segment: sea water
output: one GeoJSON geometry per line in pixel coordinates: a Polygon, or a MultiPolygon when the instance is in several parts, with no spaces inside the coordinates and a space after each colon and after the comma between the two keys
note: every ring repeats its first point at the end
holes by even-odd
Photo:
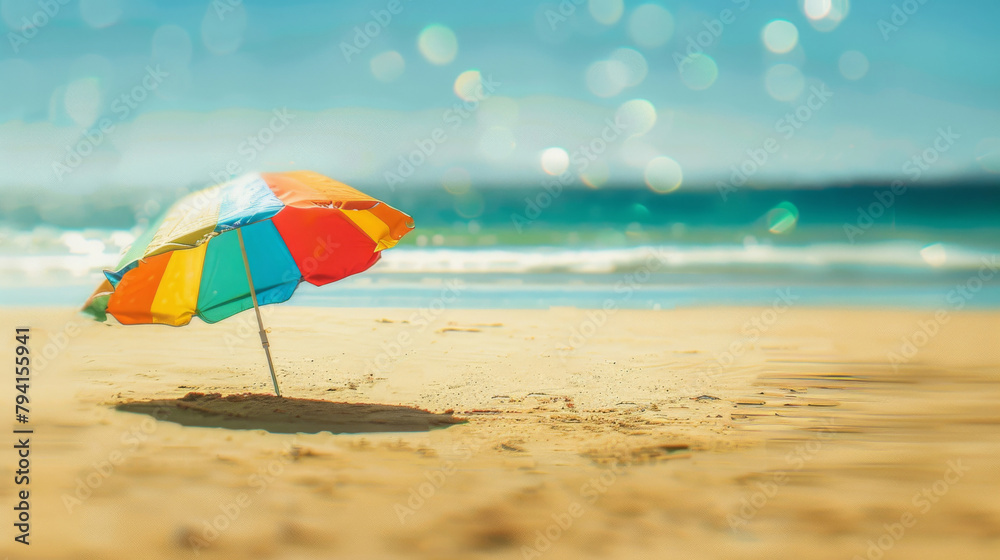
{"type": "MultiPolygon", "coordinates": [[[[1000,305],[1000,198],[997,188],[971,187],[912,190],[880,209],[879,187],[739,192],[725,200],[713,190],[661,195],[638,189],[563,192],[542,208],[534,204],[541,189],[494,189],[456,195],[439,189],[382,194],[384,199],[412,214],[418,227],[369,271],[320,288],[302,283],[289,305],[363,307],[423,307],[431,304],[449,289],[448,306],[472,308],[543,308],[555,307],[659,309],[712,305],[768,305],[781,293],[794,294],[796,304],[944,309],[996,307],[1000,305]]],[[[149,217],[111,214],[112,222],[130,227],[100,227],[110,214],[105,210],[75,217],[73,224],[41,219],[19,224],[7,215],[0,228],[0,306],[81,305],[141,230],[149,217]]]]}

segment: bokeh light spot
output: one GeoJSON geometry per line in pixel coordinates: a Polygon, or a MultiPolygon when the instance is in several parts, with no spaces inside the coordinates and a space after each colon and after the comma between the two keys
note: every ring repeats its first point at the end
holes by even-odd
{"type": "Polygon", "coordinates": [[[650,131],[656,123],[657,115],[656,110],[652,103],[644,99],[633,99],[622,104],[618,109],[616,113],[616,118],[622,122],[627,133],[631,136],[640,136],[650,131]]]}
{"type": "Polygon", "coordinates": [[[858,80],[864,77],[867,73],[869,69],[869,62],[866,56],[862,53],[858,51],[847,51],[840,56],[839,63],[839,69],[844,78],[851,80],[858,80]]]}
{"type": "MultiPolygon", "coordinates": [[[[467,219],[471,219],[481,216],[485,210],[485,203],[484,198],[479,192],[470,190],[457,196],[454,204],[456,212],[461,216],[467,219]]],[[[443,244],[434,242],[437,245],[443,244]]]]}
{"type": "Polygon", "coordinates": [[[676,190],[681,186],[683,179],[683,175],[681,167],[676,161],[669,157],[661,156],[652,160],[647,164],[644,175],[645,181],[648,187],[655,192],[663,194],[672,192],[676,190]]]}
{"type": "Polygon", "coordinates": [[[64,105],[66,112],[75,123],[82,127],[88,127],[96,121],[99,115],[101,100],[100,84],[97,78],[88,77],[73,81],[67,87],[64,98],[64,105]]]}
{"type": "Polygon", "coordinates": [[[595,96],[607,98],[619,94],[629,81],[629,69],[622,62],[615,60],[600,60],[590,65],[587,70],[585,79],[588,88],[595,96]]]}
{"type": "Polygon", "coordinates": [[[797,27],[789,21],[780,19],[772,21],[765,26],[762,33],[762,38],[767,49],[774,53],[780,54],[789,52],[797,45],[799,35],[797,27]]]}
{"type": "Polygon", "coordinates": [[[935,243],[924,247],[920,251],[921,258],[929,265],[936,268],[944,265],[947,261],[947,252],[943,244],[939,243],[935,243]]]}
{"type": "Polygon", "coordinates": [[[829,15],[831,8],[831,0],[805,0],[802,3],[802,9],[807,18],[811,20],[817,20],[825,18],[829,15]]]}
{"type": "Polygon", "coordinates": [[[803,4],[803,10],[813,28],[822,32],[827,32],[835,30],[847,16],[849,12],[850,4],[849,0],[806,0],[803,4]]]}
{"type": "Polygon", "coordinates": [[[765,86],[770,96],[775,99],[781,101],[791,101],[797,98],[801,93],[805,85],[805,80],[800,70],[794,66],[787,64],[778,64],[771,67],[767,72],[765,76],[765,86]]]}
{"type": "Polygon", "coordinates": [[[402,74],[405,69],[405,61],[400,53],[396,51],[388,51],[375,56],[371,59],[370,64],[371,72],[376,79],[382,82],[388,83],[394,81],[402,74]]]}
{"type": "Polygon", "coordinates": [[[480,100],[482,97],[482,81],[480,72],[477,70],[468,70],[460,74],[456,79],[454,83],[453,89],[456,95],[463,100],[470,101],[480,100]]]}
{"type": "Polygon", "coordinates": [[[541,155],[541,164],[544,171],[550,175],[560,175],[568,169],[569,163],[569,157],[567,152],[563,149],[559,147],[552,147],[544,150],[541,155]]]}
{"type": "Polygon", "coordinates": [[[121,0],[80,0],[79,5],[80,14],[85,23],[94,28],[103,28],[112,25],[118,21],[121,16],[122,12],[121,0]]]}
{"type": "Polygon", "coordinates": [[[595,21],[604,25],[613,25],[620,19],[624,11],[624,5],[623,0],[590,0],[588,8],[591,15],[595,21]]]}
{"type": "Polygon", "coordinates": [[[433,24],[424,28],[420,33],[418,39],[418,47],[422,55],[430,62],[437,65],[444,65],[452,62],[457,54],[458,48],[457,39],[453,31],[444,25],[433,24]]]}
{"type": "Polygon", "coordinates": [[[592,162],[580,175],[581,181],[587,186],[593,189],[598,189],[604,186],[610,177],[610,170],[607,164],[602,160],[597,160],[592,162]]]}
{"type": "Polygon", "coordinates": [[[799,212],[796,206],[790,202],[785,201],[780,203],[769,211],[766,216],[767,227],[770,232],[776,234],[782,234],[790,232],[796,225],[799,218],[799,212]]]}
{"type": "Polygon", "coordinates": [[[645,4],[636,8],[630,16],[628,24],[628,33],[633,42],[642,47],[653,48],[663,45],[670,39],[674,31],[674,21],[670,12],[658,4],[645,4]]]}
{"type": "Polygon", "coordinates": [[[620,48],[615,50],[609,58],[610,61],[621,63],[625,68],[627,72],[625,83],[628,86],[633,87],[639,85],[646,78],[648,71],[648,65],[644,56],[636,50],[628,48],[620,48]]]}
{"type": "Polygon", "coordinates": [[[978,143],[976,149],[976,160],[985,171],[992,173],[1000,173],[1000,137],[988,137],[978,143]]]}
{"type": "Polygon", "coordinates": [[[471,187],[471,178],[469,173],[466,169],[459,167],[454,167],[446,170],[442,177],[442,184],[446,191],[455,195],[460,195],[469,191],[471,187]]]}
{"type": "Polygon", "coordinates": [[[622,143],[621,151],[623,160],[629,166],[641,169],[645,169],[648,162],[659,155],[660,151],[655,148],[648,143],[645,138],[630,136],[622,143]]]}
{"type": "Polygon", "coordinates": [[[709,56],[704,54],[696,53],[689,57],[685,58],[681,65],[680,74],[681,80],[688,88],[698,91],[708,89],[716,80],[718,76],[718,68],[714,60],[709,56]]]}

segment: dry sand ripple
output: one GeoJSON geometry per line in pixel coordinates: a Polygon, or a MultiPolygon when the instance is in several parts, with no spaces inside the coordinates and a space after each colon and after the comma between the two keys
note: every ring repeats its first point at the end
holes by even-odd
{"type": "MultiPolygon", "coordinates": [[[[226,558],[877,558],[996,558],[1000,547],[1000,380],[1000,314],[959,312],[906,363],[893,366],[887,358],[929,313],[793,308],[756,341],[745,337],[740,327],[761,310],[738,308],[618,312],[584,341],[570,337],[587,318],[585,311],[447,310],[430,325],[407,322],[413,311],[278,308],[265,314],[285,400],[263,395],[271,385],[250,317],[182,328],[109,326],[86,322],[67,311],[8,309],[9,321],[33,326],[36,346],[57,340],[71,321],[77,327],[37,374],[33,388],[35,524],[31,552],[0,545],[11,558],[226,558]]],[[[13,485],[3,484],[3,503],[11,503],[13,485]]],[[[0,467],[9,480],[10,461],[0,467]]]]}

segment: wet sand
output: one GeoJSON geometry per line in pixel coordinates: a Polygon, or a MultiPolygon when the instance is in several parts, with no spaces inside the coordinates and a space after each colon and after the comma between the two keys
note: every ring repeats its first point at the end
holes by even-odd
{"type": "MultiPolygon", "coordinates": [[[[590,311],[315,309],[264,307],[284,401],[266,396],[272,388],[251,312],[214,325],[124,327],[99,324],[62,309],[5,309],[3,355],[13,355],[13,326],[30,325],[36,366],[31,389],[31,547],[13,543],[15,453],[11,434],[0,464],[6,532],[0,553],[11,558],[143,559],[206,558],[882,558],[997,558],[1000,547],[1000,312],[950,312],[939,322],[932,311],[725,308],[597,313],[590,311]]],[[[15,392],[11,378],[0,391],[9,404],[15,392]]]]}

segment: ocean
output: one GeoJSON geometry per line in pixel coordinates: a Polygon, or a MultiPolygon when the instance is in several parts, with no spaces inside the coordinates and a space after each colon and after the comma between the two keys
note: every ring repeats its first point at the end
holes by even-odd
{"type": "MultiPolygon", "coordinates": [[[[781,296],[801,305],[942,309],[1000,307],[1000,191],[980,185],[936,185],[893,193],[888,186],[852,186],[811,189],[744,189],[724,196],[712,189],[661,194],[635,188],[545,190],[540,187],[495,187],[449,193],[442,189],[415,189],[399,192],[366,190],[412,215],[417,228],[367,272],[321,288],[303,284],[290,301],[291,305],[357,307],[428,307],[446,301],[451,308],[547,308],[552,307],[660,309],[695,306],[769,305],[781,296]]],[[[43,192],[6,198],[0,210],[0,306],[81,305],[144,225],[184,192],[148,190],[91,193],[55,199],[43,192]]]]}

